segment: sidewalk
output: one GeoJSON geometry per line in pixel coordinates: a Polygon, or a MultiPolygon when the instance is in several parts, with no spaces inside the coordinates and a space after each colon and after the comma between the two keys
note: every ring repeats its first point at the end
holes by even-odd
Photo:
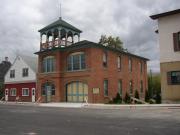
{"type": "Polygon", "coordinates": [[[99,109],[133,109],[131,108],[136,109],[148,109],[165,108],[169,108],[180,109],[180,104],[122,104],[118,105],[114,104],[94,104],[78,103],[69,103],[65,102],[53,103],[40,103],[24,102],[0,102],[0,104],[11,105],[18,105],[29,106],[46,107],[53,107],[70,108],[82,108],[99,109]]]}

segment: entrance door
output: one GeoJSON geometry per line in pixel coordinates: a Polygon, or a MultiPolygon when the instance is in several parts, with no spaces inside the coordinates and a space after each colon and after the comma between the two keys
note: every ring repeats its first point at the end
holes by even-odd
{"type": "Polygon", "coordinates": [[[67,98],[67,102],[85,102],[87,100],[88,96],[88,88],[87,84],[80,82],[73,82],[67,85],[67,87],[66,92],[67,96],[66,100],[67,98]]]}
{"type": "Polygon", "coordinates": [[[8,101],[8,89],[6,89],[5,92],[5,101],[8,101]]]}
{"type": "Polygon", "coordinates": [[[32,88],[32,102],[35,102],[35,88],[32,88]]]}
{"type": "Polygon", "coordinates": [[[46,88],[46,96],[47,102],[51,102],[51,96],[52,94],[51,93],[52,89],[51,91],[51,86],[47,85],[46,88]]]}

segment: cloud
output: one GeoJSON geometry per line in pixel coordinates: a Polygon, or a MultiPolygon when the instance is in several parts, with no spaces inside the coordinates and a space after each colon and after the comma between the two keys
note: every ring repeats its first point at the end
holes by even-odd
{"type": "MultiPolygon", "coordinates": [[[[101,34],[105,34],[109,35],[118,36],[122,39],[125,48],[126,48],[131,52],[141,56],[147,57],[151,60],[148,64],[148,68],[156,72],[160,71],[159,70],[159,51],[157,39],[158,34],[153,33],[157,27],[157,23],[149,18],[149,16],[155,13],[158,13],[179,8],[180,1],[176,0],[153,0],[149,1],[139,0],[93,0],[89,1],[85,0],[61,0],[62,6],[62,15],[63,19],[77,27],[83,31],[81,35],[81,39],[85,39],[97,42],[101,34]]],[[[7,1],[2,1],[0,6],[1,10],[0,15],[0,50],[1,54],[0,56],[0,60],[4,59],[5,56],[9,56],[12,62],[16,53],[22,53],[30,55],[39,50],[39,35],[38,30],[52,22],[58,19],[60,10],[59,7],[59,0],[33,0],[29,1],[15,0],[5,0],[7,1]]]]}

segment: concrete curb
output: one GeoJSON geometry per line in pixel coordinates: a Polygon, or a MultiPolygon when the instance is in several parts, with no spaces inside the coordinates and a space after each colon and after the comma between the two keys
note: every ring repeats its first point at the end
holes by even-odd
{"type": "Polygon", "coordinates": [[[101,109],[134,109],[132,108],[137,109],[148,109],[165,108],[176,108],[180,109],[180,104],[128,104],[130,105],[123,104],[119,105],[109,104],[94,104],[78,103],[40,103],[24,102],[2,102],[1,100],[0,104],[7,105],[18,105],[29,106],[46,107],[52,107],[69,108],[78,108],[101,109]]]}
{"type": "Polygon", "coordinates": [[[136,104],[138,105],[134,104],[127,105],[123,104],[125,105],[120,105],[104,104],[90,104],[87,106],[83,106],[86,108],[102,109],[129,109],[127,108],[132,109],[132,108],[141,109],[147,109],[145,108],[149,109],[164,108],[179,108],[180,110],[180,104],[136,104]]]}

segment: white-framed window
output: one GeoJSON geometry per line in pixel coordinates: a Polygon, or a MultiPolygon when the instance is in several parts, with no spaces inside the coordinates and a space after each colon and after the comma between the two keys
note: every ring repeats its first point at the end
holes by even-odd
{"type": "Polygon", "coordinates": [[[28,75],[28,68],[23,68],[22,71],[22,75],[23,77],[27,77],[28,75]]]}
{"type": "Polygon", "coordinates": [[[14,70],[10,70],[10,78],[15,78],[15,70],[13,69],[14,70]]]}
{"type": "Polygon", "coordinates": [[[10,96],[16,96],[16,88],[11,88],[10,91],[10,96]]]}
{"type": "Polygon", "coordinates": [[[29,96],[29,88],[22,88],[22,96],[29,96]]]}

